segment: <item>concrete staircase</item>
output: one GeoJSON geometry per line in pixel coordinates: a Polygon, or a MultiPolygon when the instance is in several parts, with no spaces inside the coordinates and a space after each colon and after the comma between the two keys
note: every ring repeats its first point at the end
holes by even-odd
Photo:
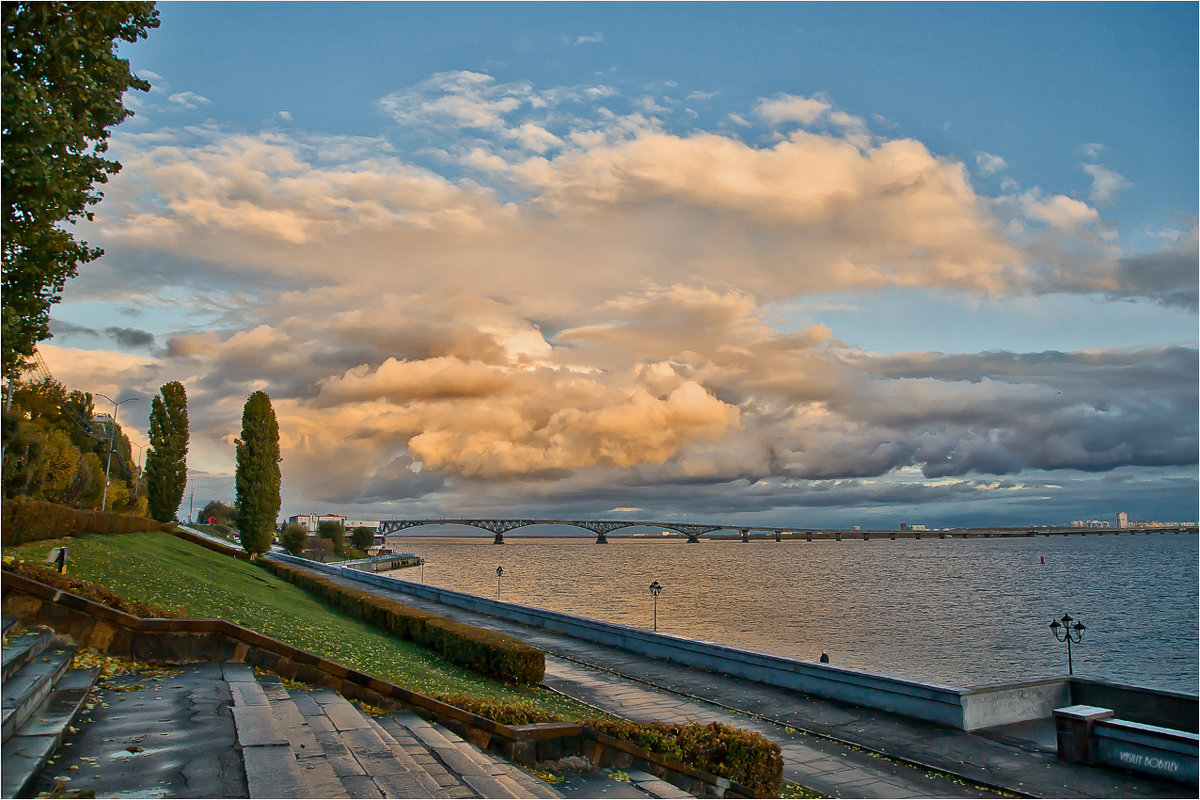
{"type": "Polygon", "coordinates": [[[244,760],[250,798],[303,798],[556,798],[561,796],[541,780],[478,749],[446,729],[406,712],[371,718],[328,687],[287,689],[275,675],[258,676],[245,664],[224,664],[222,668],[233,699],[232,711],[244,760]]]}
{"type": "Polygon", "coordinates": [[[17,620],[5,617],[3,621],[2,680],[3,707],[0,786],[0,797],[10,798],[26,793],[39,772],[56,750],[99,676],[99,670],[70,670],[74,649],[51,647],[52,634],[48,629],[38,629],[20,633],[15,632],[17,620]]]}

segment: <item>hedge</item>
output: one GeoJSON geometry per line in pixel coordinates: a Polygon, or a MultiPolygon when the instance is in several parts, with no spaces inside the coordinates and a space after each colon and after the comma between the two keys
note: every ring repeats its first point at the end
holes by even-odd
{"type": "Polygon", "coordinates": [[[95,534],[112,534],[169,530],[166,526],[149,518],[105,512],[77,509],[49,502],[20,498],[4,499],[0,508],[0,527],[3,531],[3,541],[6,547],[39,540],[95,534]]]}
{"type": "Polygon", "coordinates": [[[126,613],[141,617],[154,618],[177,618],[185,616],[183,610],[169,611],[148,603],[127,600],[103,586],[66,575],[44,566],[15,556],[5,556],[3,560],[4,568],[29,578],[126,613]]]}
{"type": "Polygon", "coordinates": [[[780,747],[759,734],[715,722],[705,725],[694,723],[686,724],[640,723],[602,719],[591,719],[581,723],[587,728],[633,744],[664,756],[750,787],[761,796],[778,796],[781,786],[783,763],[780,747]]]}
{"type": "Polygon", "coordinates": [[[451,662],[479,673],[508,683],[538,685],[544,676],[545,658],[541,651],[507,635],[454,621],[438,615],[412,608],[390,599],[342,585],[328,579],[276,561],[259,559],[256,563],[280,577],[308,591],[337,608],[400,638],[408,640],[437,653],[451,662]]]}
{"type": "Polygon", "coordinates": [[[439,695],[436,698],[448,704],[502,724],[514,726],[551,722],[561,722],[564,718],[542,710],[532,703],[523,701],[504,701],[459,694],[439,695]]]}

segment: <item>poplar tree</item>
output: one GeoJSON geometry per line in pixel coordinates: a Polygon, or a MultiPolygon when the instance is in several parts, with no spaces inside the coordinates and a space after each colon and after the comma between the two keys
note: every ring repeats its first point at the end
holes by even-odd
{"type": "Polygon", "coordinates": [[[145,475],[150,516],[160,522],[169,522],[174,519],[185,490],[187,478],[187,455],[189,443],[189,427],[186,392],[182,384],[176,381],[162,385],[159,394],[153,398],[150,416],[149,447],[146,457],[145,475]]]}
{"type": "Polygon", "coordinates": [[[268,395],[260,390],[250,395],[244,407],[241,437],[236,441],[235,504],[242,548],[253,557],[268,550],[273,539],[276,518],[281,505],[280,487],[281,483],[278,422],[268,395]]]}

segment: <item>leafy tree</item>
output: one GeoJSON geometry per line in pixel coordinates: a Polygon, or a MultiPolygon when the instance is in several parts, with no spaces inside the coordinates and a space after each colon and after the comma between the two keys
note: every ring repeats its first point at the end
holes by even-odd
{"type": "Polygon", "coordinates": [[[304,549],[307,542],[308,532],[305,526],[295,523],[289,523],[285,527],[280,537],[280,543],[291,555],[299,555],[304,549]]]}
{"type": "Polygon", "coordinates": [[[260,390],[250,395],[244,406],[241,437],[236,442],[236,462],[235,477],[237,522],[243,549],[253,557],[268,550],[273,539],[275,522],[281,503],[280,489],[281,479],[278,422],[268,395],[260,390]]]}
{"type": "Polygon", "coordinates": [[[216,524],[223,525],[231,525],[235,521],[236,515],[235,509],[227,504],[219,501],[211,501],[199,512],[199,520],[205,522],[211,519],[216,519],[216,524]]]}
{"type": "Polygon", "coordinates": [[[317,533],[321,538],[330,540],[333,546],[333,550],[336,555],[341,556],[345,555],[345,529],[341,522],[334,520],[324,520],[318,523],[318,528],[317,533]]]}
{"type": "Polygon", "coordinates": [[[108,148],[109,129],[132,114],[121,102],[126,89],[149,90],[150,84],[130,73],[128,61],[116,56],[117,41],[135,42],[160,24],[154,2],[18,2],[2,3],[3,62],[0,92],[3,100],[2,164],[4,213],[2,225],[2,373],[9,376],[31,355],[37,342],[49,338],[49,308],[60,299],[65,282],[77,273],[78,266],[98,258],[103,251],[76,240],[61,223],[93,218],[89,208],[104,196],[95,187],[120,170],[120,163],[102,157],[108,148]]]}
{"type": "Polygon", "coordinates": [[[146,457],[145,475],[151,517],[160,522],[169,522],[174,519],[186,488],[189,434],[186,391],[181,383],[174,381],[162,386],[159,394],[153,398],[150,416],[149,447],[146,457]]]}
{"type": "Polygon", "coordinates": [[[352,541],[354,547],[365,552],[369,548],[373,546],[375,538],[374,533],[369,527],[363,526],[353,528],[352,541]]]}

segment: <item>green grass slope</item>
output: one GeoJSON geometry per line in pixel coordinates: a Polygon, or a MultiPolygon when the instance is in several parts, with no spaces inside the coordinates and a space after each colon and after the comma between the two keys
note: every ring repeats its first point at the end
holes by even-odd
{"type": "Polygon", "coordinates": [[[150,603],[167,609],[182,608],[187,616],[223,618],[411,690],[432,696],[460,694],[511,702],[529,702],[550,713],[575,721],[595,716],[595,710],[539,687],[510,687],[448,663],[413,643],[402,641],[326,606],[302,590],[250,563],[219,554],[165,533],[153,532],[46,540],[2,549],[4,554],[40,562],[51,547],[68,546],[68,572],[73,576],[105,586],[125,598],[150,603]]]}

